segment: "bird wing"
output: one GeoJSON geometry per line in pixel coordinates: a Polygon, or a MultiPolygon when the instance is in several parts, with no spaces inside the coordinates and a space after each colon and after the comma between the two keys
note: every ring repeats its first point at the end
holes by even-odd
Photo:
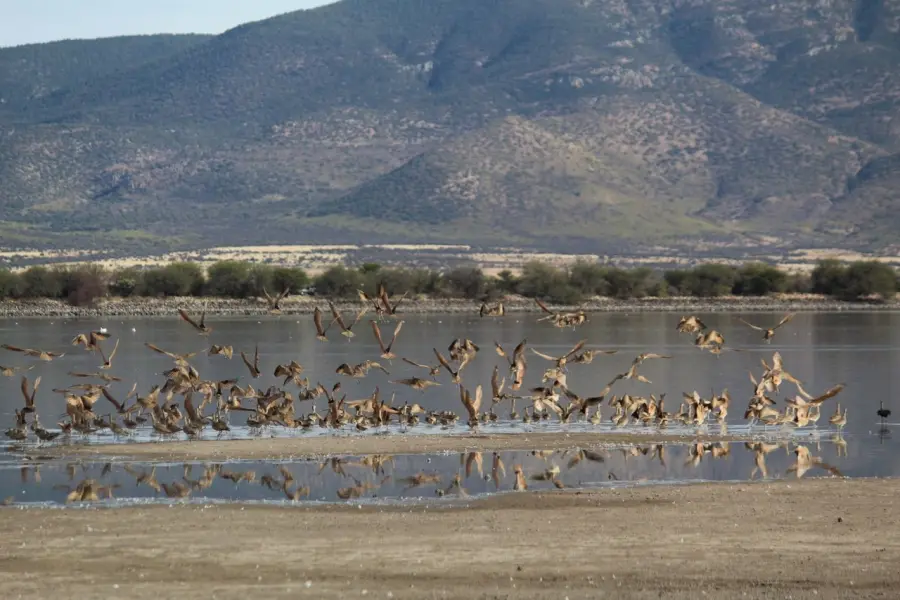
{"type": "Polygon", "coordinates": [[[171,358],[177,358],[177,355],[162,349],[149,342],[145,342],[145,346],[152,350],[156,352],[167,356],[171,358]]]}
{"type": "Polygon", "coordinates": [[[495,341],[494,340],[495,350],[500,357],[506,357],[507,355],[505,351],[499,342],[495,341]]]}
{"type": "Polygon", "coordinates": [[[31,406],[33,402],[33,398],[29,390],[29,382],[27,376],[23,376],[21,382],[21,391],[24,397],[26,406],[31,406]]]}
{"type": "Polygon", "coordinates": [[[515,348],[513,352],[513,357],[514,361],[520,359],[524,361],[524,351],[526,343],[526,339],[523,339],[515,348]]]}
{"type": "Polygon", "coordinates": [[[407,363],[413,366],[421,368],[429,369],[433,368],[431,366],[415,362],[409,359],[404,357],[402,360],[407,363]]]}
{"type": "Polygon", "coordinates": [[[352,330],[352,327],[356,325],[367,312],[370,309],[366,306],[361,309],[354,320],[350,327],[352,330]]]}
{"type": "Polygon", "coordinates": [[[551,315],[555,314],[539,299],[535,297],[535,301],[537,304],[542,310],[542,311],[551,315]]]}
{"type": "MultiPolygon", "coordinates": [[[[315,307],[313,315],[314,324],[318,335],[324,337],[327,330],[327,328],[323,328],[322,321],[322,312],[319,307],[315,307]]],[[[329,326],[335,321],[333,321],[329,325],[329,326]]]]}
{"type": "Polygon", "coordinates": [[[349,331],[344,321],[340,312],[339,312],[331,301],[328,301],[328,303],[334,318],[334,322],[337,322],[343,331],[349,331]]]}
{"type": "Polygon", "coordinates": [[[202,328],[203,319],[205,318],[205,312],[201,318],[201,323],[199,324],[193,320],[187,312],[183,309],[178,309],[179,314],[182,319],[191,325],[195,328],[199,330],[202,328]]]}
{"type": "Polygon", "coordinates": [[[499,373],[499,369],[495,364],[492,374],[491,381],[492,393],[492,397],[495,398],[499,396],[502,392],[503,384],[500,379],[499,373]]]}
{"type": "Polygon", "coordinates": [[[557,358],[548,355],[536,350],[532,348],[532,352],[537,355],[549,361],[557,361],[557,358]]]}
{"type": "Polygon", "coordinates": [[[838,384],[828,390],[823,394],[810,400],[809,403],[817,405],[822,403],[826,400],[837,395],[844,389],[845,385],[843,384],[838,384]]]}
{"type": "Polygon", "coordinates": [[[104,387],[105,388],[101,388],[101,392],[106,399],[114,405],[117,411],[121,411],[123,407],[123,403],[119,402],[117,399],[112,396],[108,389],[104,387]]]}
{"type": "Polygon", "coordinates": [[[379,326],[375,320],[370,320],[374,335],[381,349],[382,353],[386,353],[387,349],[384,344],[381,334],[379,326]]]}
{"type": "Polygon", "coordinates": [[[404,323],[404,321],[399,321],[394,330],[389,348],[391,348],[396,340],[397,337],[404,323]]]}
{"type": "Polygon", "coordinates": [[[566,358],[569,358],[581,350],[585,345],[588,339],[582,339],[567,353],[563,356],[566,358]]]}
{"type": "Polygon", "coordinates": [[[773,329],[773,330],[777,329],[784,325],[793,319],[795,315],[794,313],[788,313],[773,329]]]}
{"type": "Polygon", "coordinates": [[[432,348],[439,362],[452,376],[457,374],[452,368],[450,364],[444,356],[435,348],[432,348]]]}
{"type": "Polygon", "coordinates": [[[252,375],[253,375],[253,366],[250,362],[246,355],[242,350],[240,354],[243,361],[246,366],[252,375]]]}
{"type": "Polygon", "coordinates": [[[111,364],[113,358],[116,353],[119,344],[120,338],[117,338],[116,342],[112,351],[108,357],[105,356],[101,348],[100,347],[101,356],[103,359],[105,364],[111,364]]]}
{"type": "Polygon", "coordinates": [[[24,353],[28,350],[18,347],[7,344],[3,344],[1,347],[8,350],[16,352],[24,353]]]}
{"type": "Polygon", "coordinates": [[[738,317],[739,321],[755,330],[760,331],[766,331],[766,329],[762,327],[752,324],[748,322],[742,318],[738,317]]]}

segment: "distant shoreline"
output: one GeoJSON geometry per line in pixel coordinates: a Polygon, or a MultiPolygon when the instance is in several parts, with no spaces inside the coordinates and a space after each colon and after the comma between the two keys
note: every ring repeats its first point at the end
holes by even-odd
{"type": "MultiPolygon", "coordinates": [[[[267,305],[261,300],[247,299],[186,297],[153,298],[145,297],[99,299],[93,307],[77,307],[60,300],[48,299],[8,300],[0,301],[0,318],[30,318],[164,317],[176,316],[179,308],[195,313],[206,312],[207,316],[255,317],[268,315],[267,305]]],[[[565,311],[583,310],[587,312],[680,312],[684,313],[735,312],[863,312],[900,310],[900,302],[879,303],[839,301],[823,296],[805,294],[764,297],[728,297],[706,298],[684,297],[619,300],[604,298],[591,299],[578,306],[549,305],[552,310],[565,311]]],[[[403,300],[397,314],[419,314],[432,313],[477,315],[481,303],[469,300],[421,298],[403,300]]],[[[327,299],[323,297],[295,296],[282,300],[282,316],[311,314],[316,306],[327,311],[327,299]]],[[[507,313],[539,313],[540,309],[533,300],[513,295],[503,300],[507,313]]],[[[340,300],[333,301],[340,310],[360,309],[364,305],[358,300],[340,300]]]]}

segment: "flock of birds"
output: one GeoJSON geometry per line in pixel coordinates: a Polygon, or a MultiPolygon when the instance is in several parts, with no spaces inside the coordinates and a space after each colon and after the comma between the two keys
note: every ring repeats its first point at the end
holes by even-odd
{"type": "MultiPolygon", "coordinates": [[[[426,424],[452,428],[461,417],[458,412],[426,410],[417,402],[395,403],[395,392],[386,400],[377,386],[369,397],[348,401],[340,380],[331,387],[311,383],[302,365],[295,360],[274,366],[273,376],[281,379],[281,385],[256,390],[252,383],[240,386],[238,377],[224,380],[203,379],[191,360],[195,353],[177,353],[146,342],[147,349],[172,360],[163,382],[142,393],[135,384],[124,398],[117,398],[108,388],[122,379],[111,373],[119,339],[108,352],[111,334],[104,329],[78,334],[71,343],[99,356],[96,372],[70,372],[78,382],[52,391],[63,396],[66,414],[53,431],[42,426],[35,404],[41,379],[22,375],[21,384],[24,405],[15,411],[15,425],[4,432],[12,440],[25,441],[32,432],[42,443],[75,433],[87,435],[106,429],[118,437],[147,424],[162,437],[183,433],[195,440],[207,426],[220,434],[230,431],[230,414],[237,412],[246,413],[248,426],[259,432],[265,427],[354,429],[362,431],[395,423],[410,428],[424,420],[426,424]],[[320,413],[314,402],[324,396],[328,408],[320,413]],[[301,414],[297,407],[312,401],[312,410],[301,414]]],[[[618,428],[634,423],[663,429],[670,423],[701,426],[715,419],[724,427],[731,403],[729,390],[705,397],[696,391],[684,393],[678,412],[667,410],[665,394],[611,394],[620,381],[651,383],[640,371],[646,361],[672,359],[669,355],[642,353],[595,394],[583,397],[569,384],[570,368],[591,363],[598,356],[618,351],[589,348],[583,339],[562,355],[554,356],[529,347],[525,338],[511,350],[494,341],[495,353],[505,360],[502,368],[495,364],[487,399],[481,384],[471,387],[463,383],[463,373],[482,350],[472,339],[456,339],[443,351],[433,348],[434,361],[401,360],[421,373],[390,382],[422,392],[445,383],[438,380],[444,376],[457,387],[465,423],[471,428],[497,421],[499,408],[507,404],[509,420],[527,423],[555,418],[564,423],[576,418],[594,424],[601,423],[601,407],[605,402],[615,411],[608,418],[618,428]],[[549,362],[548,368],[540,368],[541,385],[523,388],[531,356],[549,362]]],[[[750,374],[752,392],[744,415],[751,425],[817,426],[823,404],[845,389],[841,383],[820,394],[809,394],[802,383],[787,371],[780,353],[775,352],[770,363],[763,359],[760,375],[750,374]],[[785,399],[781,409],[774,398],[785,381],[795,386],[797,394],[785,399]]],[[[368,321],[383,360],[397,359],[397,344],[404,322],[396,317],[403,298],[393,301],[382,287],[374,298],[360,291],[361,307],[351,322],[329,301],[330,320],[318,306],[312,316],[317,339],[326,344],[335,325],[349,342],[360,332],[353,330],[370,310],[379,318],[368,321]],[[395,321],[390,341],[386,344],[379,322],[395,321]]],[[[676,330],[694,336],[694,346],[715,355],[740,350],[726,346],[723,334],[706,326],[697,316],[682,317],[676,330]]],[[[576,328],[588,320],[584,312],[554,312],[538,299],[537,304],[545,315],[538,320],[560,328],[576,328]]],[[[334,370],[337,375],[361,381],[374,369],[390,373],[374,356],[358,364],[343,363],[334,370]]],[[[64,358],[64,353],[4,345],[0,347],[41,362],[64,358]]],[[[259,345],[251,355],[237,352],[252,381],[262,376],[259,345]]],[[[203,313],[198,320],[180,309],[180,318],[200,335],[209,338],[213,332],[203,313]]],[[[770,344],[777,330],[789,323],[793,315],[787,315],[773,328],[744,323],[763,333],[763,340],[770,344]]],[[[211,343],[205,353],[231,360],[235,352],[231,345],[211,343]]],[[[502,303],[480,306],[480,317],[501,317],[506,313],[502,303]]],[[[840,430],[847,424],[847,411],[838,405],[828,421],[840,430]]],[[[264,294],[271,313],[278,314],[287,290],[275,296],[264,294]]],[[[0,373],[11,378],[25,368],[0,366],[0,373]]],[[[882,406],[877,414],[884,419],[891,413],[882,406]]]]}
{"type": "MultiPolygon", "coordinates": [[[[115,498],[115,494],[127,485],[148,490],[156,496],[179,500],[197,494],[206,497],[231,497],[239,486],[259,485],[265,493],[291,501],[312,498],[326,500],[331,493],[339,500],[350,500],[362,497],[400,497],[433,493],[438,496],[468,496],[467,487],[483,487],[482,480],[494,488],[490,491],[526,491],[530,486],[563,489],[603,478],[613,481],[646,481],[653,462],[667,470],[673,451],[664,444],[629,444],[609,450],[576,449],[491,452],[472,451],[460,453],[458,467],[421,470],[414,467],[408,475],[401,472],[392,455],[337,456],[300,463],[274,463],[236,470],[234,465],[218,463],[185,463],[180,469],[176,466],[141,466],[124,463],[106,462],[98,473],[86,464],[70,462],[65,465],[67,483],[54,484],[53,489],[66,495],[63,503],[92,502],[115,498]],[[611,464],[614,452],[621,454],[623,471],[611,464]],[[217,481],[226,486],[210,490],[217,481]]],[[[786,455],[795,457],[784,473],[801,478],[812,469],[820,469],[841,477],[841,472],[802,444],[791,452],[789,441],[770,442],[754,441],[741,444],[725,442],[696,442],[675,453],[674,459],[682,462],[684,468],[698,468],[705,459],[720,460],[730,456],[733,448],[742,446],[755,457],[748,479],[778,477],[767,463],[767,456],[783,448],[786,455]]],[[[42,464],[20,466],[20,476],[23,487],[29,484],[40,485],[44,477],[42,464]]],[[[838,456],[847,456],[847,442],[837,434],[833,440],[838,456]]],[[[16,504],[16,496],[0,500],[0,505],[16,504]]],[[[252,492],[242,492],[241,497],[259,495],[252,492]]]]}

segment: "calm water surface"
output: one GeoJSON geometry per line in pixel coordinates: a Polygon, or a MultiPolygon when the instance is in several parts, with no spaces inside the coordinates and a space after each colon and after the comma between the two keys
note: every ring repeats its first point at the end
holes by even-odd
{"type": "MultiPolygon", "coordinates": [[[[726,345],[743,350],[715,356],[695,349],[691,336],[674,331],[679,315],[660,313],[638,314],[593,314],[589,323],[577,330],[561,330],[536,321],[536,315],[514,315],[499,319],[446,315],[407,315],[394,352],[422,363],[434,364],[433,346],[444,352],[454,337],[470,337],[482,350],[463,372],[465,386],[488,385],[493,366],[506,364],[492,349],[495,340],[510,349],[525,337],[529,346],[555,356],[586,337],[591,347],[619,350],[617,355],[596,357],[592,364],[571,366],[568,386],[583,396],[596,395],[615,374],[626,371],[635,355],[650,351],[673,355],[673,360],[646,361],[640,370],[653,384],[619,382],[613,393],[668,394],[670,412],[685,392],[730,389],[733,401],[728,420],[729,433],[746,432],[743,411],[752,390],[747,371],[760,374],[760,360],[780,351],[786,367],[814,394],[841,382],[848,386],[840,396],[825,403],[820,430],[798,430],[791,435],[838,472],[848,476],[896,476],[900,471],[900,448],[893,424],[898,422],[896,399],[900,386],[900,313],[802,313],[778,332],[772,345],[761,343],[760,334],[740,324],[732,314],[699,314],[707,325],[724,333],[726,345]],[[839,439],[826,423],[836,401],[849,408],[849,423],[839,439]],[[895,413],[883,429],[875,413],[880,398],[895,413]]],[[[113,319],[58,321],[46,319],[0,320],[0,343],[64,352],[66,356],[47,363],[0,349],[0,366],[34,366],[27,376],[43,378],[36,403],[44,425],[51,428],[64,411],[63,397],[50,390],[73,383],[68,371],[97,371],[99,357],[69,344],[74,334],[105,326],[121,342],[111,372],[125,381],[112,384],[111,392],[123,396],[135,381],[143,392],[164,381],[161,374],[172,361],[145,348],[146,341],[175,352],[201,352],[192,362],[206,380],[242,376],[241,384],[252,380],[237,354],[233,360],[204,355],[210,343],[229,344],[250,354],[259,343],[263,376],[252,381],[256,389],[278,384],[272,373],[276,364],[298,360],[311,380],[329,386],[340,380],[349,401],[366,397],[379,385],[382,394],[396,392],[395,405],[417,402],[427,409],[463,411],[456,389],[445,372],[439,378],[443,385],[423,393],[390,384],[389,379],[428,375],[398,360],[383,362],[367,321],[359,322],[352,342],[329,330],[330,343],[316,341],[311,317],[276,317],[260,319],[208,319],[214,330],[207,340],[176,319],[113,319]],[[334,368],[342,362],[359,363],[368,358],[382,362],[391,375],[374,370],[362,381],[335,375],[334,368]]],[[[374,470],[354,465],[336,473],[330,465],[305,462],[288,464],[299,487],[308,486],[310,500],[339,500],[338,490],[358,486],[361,498],[433,498],[461,472],[469,495],[503,491],[513,486],[512,465],[520,463],[527,475],[539,474],[551,462],[560,467],[559,484],[569,487],[587,487],[633,481],[738,480],[750,478],[757,454],[741,442],[699,452],[687,446],[667,445],[662,462],[653,446],[606,450],[602,461],[580,460],[568,469],[573,454],[548,458],[528,453],[499,453],[506,472],[496,483],[492,478],[493,453],[484,453],[481,474],[466,473],[466,456],[452,455],[395,456],[374,470]],[[441,481],[411,488],[403,479],[420,472],[437,473],[441,481]]],[[[98,486],[114,485],[114,498],[166,498],[165,493],[141,483],[121,465],[48,463],[23,467],[17,452],[0,453],[0,498],[11,496],[22,502],[61,502],[84,479],[95,479],[98,486]]],[[[225,464],[224,471],[255,471],[255,480],[235,483],[216,475],[209,487],[192,489],[191,496],[209,499],[285,501],[282,487],[260,485],[261,476],[279,474],[275,464],[225,464]]],[[[0,424],[5,429],[13,424],[13,410],[21,406],[20,377],[0,378],[0,424]]],[[[796,457],[790,444],[767,454],[768,476],[784,476],[796,457]]],[[[541,373],[552,364],[529,352],[525,388],[540,384],[541,373]]],[[[183,465],[157,466],[158,482],[184,481],[183,465]]],[[[496,431],[523,430],[525,425],[507,422],[504,407],[496,431]]],[[[753,314],[744,318],[759,324],[778,321],[779,315],[753,314]]],[[[186,478],[193,481],[204,472],[204,465],[194,464],[186,478]]],[[[441,429],[421,426],[414,429],[422,434],[449,434],[441,429]]],[[[347,463],[372,463],[372,457],[346,457],[347,463]]],[[[103,398],[94,409],[99,415],[112,408],[103,398]]],[[[528,488],[554,487],[554,482],[534,480],[528,488]]],[[[826,475],[831,472],[817,467],[806,476],[826,475]]],[[[298,414],[311,410],[310,403],[298,404],[298,414]]],[[[131,471],[149,471],[151,466],[134,464],[131,471]]],[[[781,397],[796,393],[786,382],[781,397]]],[[[571,424],[572,431],[592,427],[585,424],[571,424]]],[[[248,431],[237,426],[234,436],[246,436],[248,431]]],[[[390,336],[391,324],[384,323],[383,334],[390,336]]],[[[134,439],[147,440],[148,433],[138,433],[134,439]]],[[[324,398],[315,407],[324,410],[324,398]]]]}

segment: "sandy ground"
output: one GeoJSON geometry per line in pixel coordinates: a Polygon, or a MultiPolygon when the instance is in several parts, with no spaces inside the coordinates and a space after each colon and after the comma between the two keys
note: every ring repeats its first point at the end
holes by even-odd
{"type": "Polygon", "coordinates": [[[336,435],[289,438],[263,438],[247,440],[214,440],[59,446],[32,450],[29,454],[37,456],[95,459],[110,457],[152,461],[218,461],[232,459],[276,460],[318,455],[413,454],[444,452],[530,450],[538,449],[551,450],[610,445],[705,441],[741,441],[749,438],[729,435],[669,435],[657,432],[643,433],[618,432],[614,433],[560,433],[535,433],[498,434],[428,435],[336,435]]]}
{"type": "Polygon", "coordinates": [[[0,584],[7,598],[153,598],[478,598],[759,599],[896,598],[900,579],[900,516],[892,506],[900,491],[900,480],[797,480],[750,484],[714,484],[541,494],[512,493],[459,505],[373,507],[343,506],[315,507],[186,506],[82,510],[0,509],[0,584]]]}

